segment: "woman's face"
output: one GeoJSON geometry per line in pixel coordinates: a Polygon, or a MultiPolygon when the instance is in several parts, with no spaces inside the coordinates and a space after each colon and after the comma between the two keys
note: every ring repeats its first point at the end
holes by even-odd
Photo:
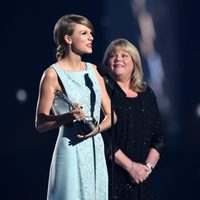
{"type": "Polygon", "coordinates": [[[93,39],[92,31],[91,29],[85,26],[80,24],[76,24],[74,28],[74,31],[72,35],[70,36],[72,43],[71,42],[72,51],[76,52],[76,53],[81,55],[84,54],[88,54],[92,53],[92,42],[94,38],[93,39]]]}
{"type": "Polygon", "coordinates": [[[114,78],[120,79],[125,81],[126,80],[130,80],[134,68],[134,64],[133,61],[131,57],[128,53],[123,50],[122,50],[119,48],[118,48],[114,51],[113,51],[109,57],[108,62],[109,70],[111,74],[114,78]]]}

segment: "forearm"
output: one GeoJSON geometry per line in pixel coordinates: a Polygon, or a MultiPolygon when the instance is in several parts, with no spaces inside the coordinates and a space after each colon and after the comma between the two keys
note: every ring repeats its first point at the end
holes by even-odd
{"type": "MultiPolygon", "coordinates": [[[[104,118],[99,125],[100,129],[100,132],[102,132],[110,128],[111,126],[111,114],[106,114],[104,117],[104,118]]],[[[114,125],[116,123],[117,119],[115,112],[113,118],[114,116],[114,125]]]]}
{"type": "Polygon", "coordinates": [[[147,157],[146,162],[146,163],[150,163],[153,167],[155,167],[160,157],[160,155],[156,149],[152,148],[151,148],[147,157]]]}
{"type": "Polygon", "coordinates": [[[120,150],[118,150],[115,154],[115,162],[125,170],[129,173],[130,177],[132,178],[134,182],[138,184],[144,181],[148,177],[151,172],[151,170],[145,165],[141,163],[135,162],[129,158],[120,150]]]}
{"type": "Polygon", "coordinates": [[[52,129],[57,128],[63,125],[68,126],[70,126],[73,121],[73,118],[70,113],[69,113],[62,115],[48,115],[41,113],[40,115],[39,113],[36,119],[35,125],[36,129],[40,132],[45,132],[52,129]]]}
{"type": "Polygon", "coordinates": [[[119,149],[115,154],[115,163],[117,164],[124,169],[129,172],[131,170],[133,163],[134,162],[130,159],[119,149]]]}

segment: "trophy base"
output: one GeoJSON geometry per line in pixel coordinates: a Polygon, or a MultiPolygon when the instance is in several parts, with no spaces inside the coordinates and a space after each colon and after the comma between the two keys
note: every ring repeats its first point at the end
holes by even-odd
{"type": "Polygon", "coordinates": [[[98,123],[97,122],[95,119],[95,118],[88,116],[84,118],[84,120],[79,122],[79,126],[80,132],[81,134],[85,135],[91,132],[96,128],[98,123]]]}

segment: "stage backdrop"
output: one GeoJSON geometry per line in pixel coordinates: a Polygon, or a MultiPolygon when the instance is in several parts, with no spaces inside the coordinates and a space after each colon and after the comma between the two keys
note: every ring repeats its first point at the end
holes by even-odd
{"type": "Polygon", "coordinates": [[[84,59],[97,64],[100,72],[102,58],[105,48],[112,39],[123,37],[134,43],[140,50],[146,80],[156,92],[164,124],[164,130],[167,140],[167,151],[152,175],[155,182],[155,188],[158,200],[181,199],[198,199],[198,181],[200,177],[199,145],[200,137],[200,94],[199,90],[200,80],[199,56],[200,48],[199,31],[198,27],[199,11],[198,1],[158,0],[139,1],[135,0],[88,0],[30,1],[20,0],[16,1],[8,0],[1,7],[0,19],[1,23],[1,88],[0,109],[1,119],[0,142],[0,200],[18,199],[23,200],[44,200],[46,196],[49,168],[52,154],[58,130],[53,130],[46,133],[38,133],[34,126],[35,112],[39,82],[43,71],[55,61],[55,45],[53,41],[53,28],[57,20],[64,14],[75,13],[87,16],[92,21],[95,31],[94,50],[92,55],[85,56],[84,59]]]}

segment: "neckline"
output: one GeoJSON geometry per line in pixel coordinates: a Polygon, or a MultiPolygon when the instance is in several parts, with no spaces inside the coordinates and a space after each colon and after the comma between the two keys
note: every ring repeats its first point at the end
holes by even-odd
{"type": "Polygon", "coordinates": [[[52,65],[54,66],[60,70],[70,73],[84,73],[88,71],[88,66],[86,62],[84,62],[85,64],[85,69],[83,70],[78,70],[80,71],[74,70],[68,70],[60,67],[55,63],[52,65]]]}
{"type": "MultiPolygon", "coordinates": [[[[126,95],[126,97],[132,99],[137,98],[139,94],[137,93],[139,92],[134,92],[138,95],[131,97],[126,95]]],[[[125,91],[124,93],[126,94],[125,91]]],[[[122,88],[122,90],[123,90],[123,89],[122,88]]]]}
{"type": "Polygon", "coordinates": [[[139,98],[139,92],[137,92],[137,96],[133,97],[128,97],[124,91],[117,82],[115,82],[119,91],[122,93],[123,93],[124,97],[127,99],[135,99],[139,98]]]}
{"type": "Polygon", "coordinates": [[[126,98],[131,100],[132,99],[138,99],[139,97],[139,92],[138,95],[134,97],[127,97],[126,95],[126,98]]]}

